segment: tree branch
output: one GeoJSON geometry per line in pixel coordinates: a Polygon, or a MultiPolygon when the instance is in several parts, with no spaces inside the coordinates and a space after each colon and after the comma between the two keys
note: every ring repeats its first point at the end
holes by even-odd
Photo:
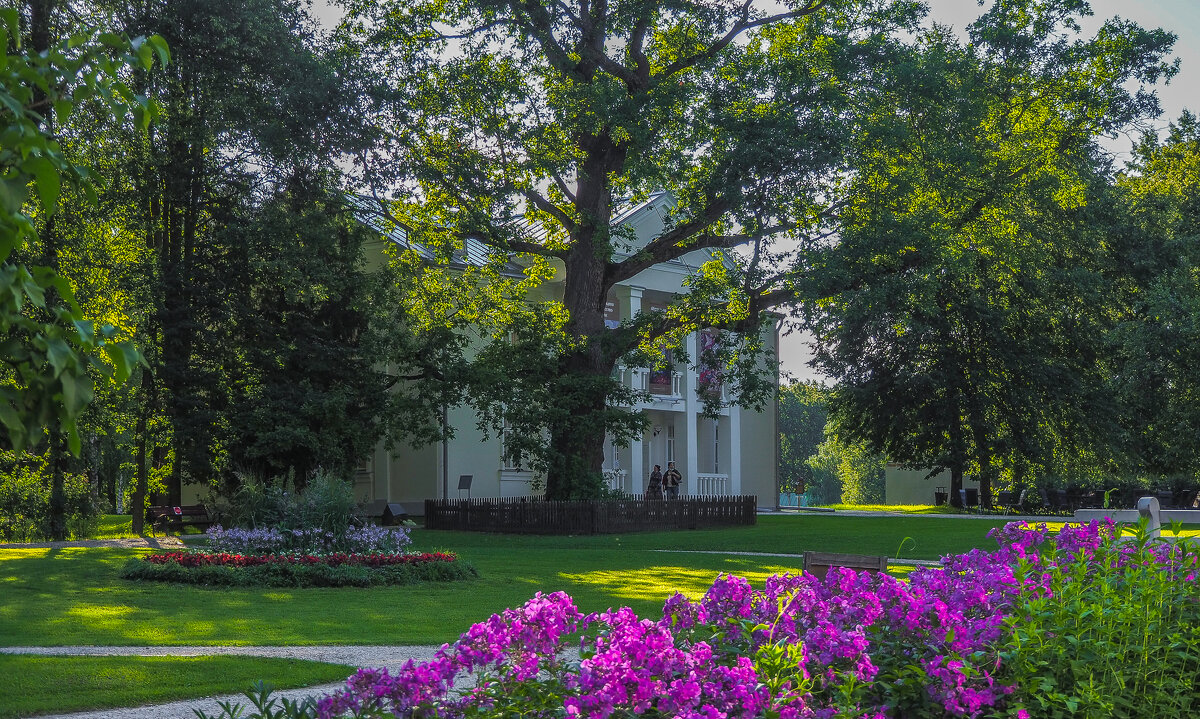
{"type": "Polygon", "coordinates": [[[523,195],[539,209],[551,215],[567,228],[568,232],[573,233],[577,230],[577,223],[564,211],[539,193],[531,190],[524,190],[523,195]]]}
{"type": "Polygon", "coordinates": [[[713,58],[741,34],[750,29],[812,14],[818,11],[828,4],[829,0],[811,0],[801,9],[750,20],[749,13],[753,0],[746,0],[740,11],[741,19],[737,22],[720,38],[701,51],[681,58],[670,64],[655,76],[656,84],[682,71],[692,67],[701,61],[713,58]]]}

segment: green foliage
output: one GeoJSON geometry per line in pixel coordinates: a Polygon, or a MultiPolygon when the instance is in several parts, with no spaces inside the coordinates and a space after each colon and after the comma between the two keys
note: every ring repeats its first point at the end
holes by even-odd
{"type": "Polygon", "coordinates": [[[0,263],[0,333],[7,339],[0,354],[7,368],[0,390],[0,417],[8,444],[18,451],[38,444],[47,430],[64,432],[73,453],[81,451],[76,419],[93,397],[91,372],[122,383],[141,359],[130,343],[116,341],[117,333],[111,326],[95,327],[83,314],[68,283],[51,268],[26,266],[11,260],[13,253],[38,239],[37,220],[45,224],[57,213],[64,186],[75,188],[94,203],[96,198],[91,171],[67,158],[50,125],[54,117],[66,118],[82,103],[115,121],[130,116],[142,132],[158,113],[158,104],[131,89],[125,78],[129,68],[148,69],[170,57],[165,43],[159,36],[133,39],[111,32],[82,28],[47,47],[28,47],[21,38],[19,11],[6,7],[0,15],[0,101],[0,263]]]}
{"type": "Polygon", "coordinates": [[[865,443],[859,442],[846,443],[838,439],[836,435],[828,433],[815,452],[807,461],[813,477],[810,500],[816,504],[834,504],[841,503],[849,505],[880,503],[884,500],[884,474],[886,458],[871,451],[865,443]]]}
{"type": "MultiPolygon", "coordinates": [[[[1144,535],[1136,547],[1104,547],[1095,566],[1082,561],[1057,565],[1051,569],[1048,592],[1024,595],[1009,624],[1011,635],[1003,652],[997,682],[1019,687],[1030,714],[1038,717],[1189,716],[1200,710],[1200,692],[1194,680],[1200,671],[1200,601],[1195,580],[1186,576],[1197,571],[1197,553],[1192,543],[1147,545],[1144,535]],[[1178,574],[1166,568],[1154,555],[1167,550],[1183,557],[1183,567],[1178,574]]],[[[1043,567],[1031,563],[1023,566],[1023,572],[1042,573],[1043,567]]]]}
{"type": "Polygon", "coordinates": [[[193,710],[198,719],[311,719],[317,716],[317,705],[310,697],[300,701],[292,701],[286,698],[272,696],[274,685],[258,682],[250,689],[244,693],[250,705],[244,706],[239,702],[220,701],[221,712],[212,716],[201,710],[193,710]]]}
{"type": "MultiPolygon", "coordinates": [[[[780,449],[779,472],[781,490],[787,492],[804,492],[819,484],[813,468],[807,463],[825,439],[825,431],[828,417],[826,408],[829,392],[822,384],[805,382],[795,383],[780,387],[779,400],[779,419],[780,449]]],[[[827,492],[820,491],[821,496],[828,496],[827,492]]]]}
{"type": "Polygon", "coordinates": [[[807,320],[820,341],[816,363],[838,381],[830,406],[842,435],[865,441],[892,460],[933,470],[950,469],[955,483],[968,471],[979,477],[985,499],[1002,467],[1017,477],[1062,461],[1103,433],[1112,416],[1110,393],[1104,388],[1105,268],[1107,162],[1096,146],[1096,138],[1156,112],[1153,94],[1126,88],[1170,77],[1175,69],[1163,60],[1173,36],[1111,19],[1091,38],[1073,31],[1083,5],[1055,0],[996,2],[970,29],[970,44],[938,29],[926,34],[887,79],[877,118],[855,147],[859,193],[842,214],[841,242],[828,254],[828,271],[854,279],[850,289],[831,294],[815,272],[807,320]]]}
{"type": "Polygon", "coordinates": [[[299,489],[285,478],[265,481],[248,474],[241,475],[236,490],[226,498],[219,495],[212,496],[206,504],[212,520],[227,528],[276,528],[287,531],[294,529],[320,529],[341,537],[350,527],[362,524],[363,519],[350,482],[342,476],[321,470],[299,489]]]}
{"type": "MultiPolygon", "coordinates": [[[[51,512],[51,481],[48,456],[38,456],[5,452],[0,459],[0,542],[34,542],[54,539],[51,512]]],[[[63,484],[63,509],[68,539],[84,539],[92,537],[98,525],[99,513],[87,478],[80,474],[67,474],[63,484]]]]}
{"type": "MultiPolygon", "coordinates": [[[[368,233],[345,209],[333,175],[318,172],[294,174],[277,193],[217,233],[216,241],[229,248],[231,261],[211,281],[236,285],[228,294],[226,314],[214,328],[222,338],[210,352],[237,358],[223,362],[227,386],[222,419],[215,429],[226,455],[219,460],[226,466],[241,467],[262,475],[292,474],[304,480],[320,468],[346,475],[370,452],[385,429],[386,378],[381,370],[383,337],[399,331],[384,324],[392,318],[375,318],[375,283],[362,266],[362,246],[368,233]]],[[[392,424],[403,424],[404,415],[392,415],[392,424]]]]}
{"type": "Polygon", "coordinates": [[[478,571],[470,564],[461,560],[418,563],[377,567],[321,564],[266,564],[248,567],[214,566],[187,567],[174,563],[157,564],[144,561],[140,558],[130,558],[121,570],[120,576],[126,580],[168,582],[201,585],[211,587],[347,587],[402,586],[425,582],[445,582],[465,580],[478,577],[478,571]]]}
{"type": "Polygon", "coordinates": [[[1132,162],[1117,183],[1125,226],[1113,234],[1116,321],[1110,336],[1111,388],[1120,409],[1120,441],[1129,471],[1159,476],[1200,473],[1200,452],[1194,443],[1180,440],[1200,424],[1195,397],[1200,388],[1200,368],[1191,349],[1200,339],[1200,179],[1200,125],[1194,115],[1186,113],[1171,126],[1163,143],[1148,133],[1137,148],[1132,162]]]}
{"type": "Polygon", "coordinates": [[[764,6],[571,2],[525,6],[476,0],[352,2],[344,29],[345,53],[379,84],[363,107],[376,134],[376,153],[363,153],[361,172],[377,198],[388,192],[399,198],[376,207],[385,224],[426,248],[430,266],[415,287],[462,288],[426,306],[434,318],[409,325],[440,338],[457,321],[476,343],[433,366],[396,356],[399,376],[437,379],[449,399],[457,391],[481,407],[492,430],[506,422],[529,446],[518,448],[545,468],[549,498],[592,497],[599,489],[605,435],[627,441],[643,429],[644,417],[627,409],[631,392],[613,376],[619,365],[646,366],[670,347],[680,362],[714,361],[737,402],[758,408],[776,393],[775,366],[761,337],[777,320],[767,310],[797,299],[796,281],[812,269],[805,253],[792,250],[821,244],[845,188],[847,148],[904,32],[917,32],[921,7],[909,1],[799,2],[773,13],[764,6]],[[604,307],[615,287],[673,259],[693,266],[683,290],[663,308],[638,307],[616,327],[605,326],[604,307]],[[637,246],[631,226],[611,226],[620,212],[648,200],[660,189],[669,193],[662,232],[637,246]],[[683,352],[683,338],[709,327],[727,332],[706,359],[683,352]],[[462,374],[472,381],[453,386],[445,373],[457,367],[481,371],[462,374]],[[520,304],[527,299],[543,308],[535,313],[520,304]],[[466,268],[465,255],[485,267],[466,268]]]}

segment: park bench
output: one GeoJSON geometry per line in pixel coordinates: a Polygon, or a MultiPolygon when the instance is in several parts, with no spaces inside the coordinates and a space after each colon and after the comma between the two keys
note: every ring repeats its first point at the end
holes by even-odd
{"type": "Polygon", "coordinates": [[[817,552],[805,552],[803,560],[803,570],[821,579],[825,577],[830,567],[846,567],[857,571],[884,572],[887,567],[887,556],[879,556],[835,553],[817,552]]]}
{"type": "Polygon", "coordinates": [[[186,526],[194,526],[206,528],[212,524],[206,509],[203,505],[184,505],[180,506],[152,506],[147,509],[146,519],[153,528],[176,529],[186,526]]]}

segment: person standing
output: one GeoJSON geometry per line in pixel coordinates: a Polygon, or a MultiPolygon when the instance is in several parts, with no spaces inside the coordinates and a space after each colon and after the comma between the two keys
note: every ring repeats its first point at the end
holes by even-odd
{"type": "Polygon", "coordinates": [[[645,492],[645,499],[650,500],[663,500],[663,476],[660,465],[655,464],[652,472],[651,472],[645,492]]]}
{"type": "Polygon", "coordinates": [[[663,476],[663,484],[665,493],[667,499],[677,499],[679,495],[679,488],[683,480],[682,475],[676,467],[675,462],[668,462],[668,468],[666,472],[663,476]]]}

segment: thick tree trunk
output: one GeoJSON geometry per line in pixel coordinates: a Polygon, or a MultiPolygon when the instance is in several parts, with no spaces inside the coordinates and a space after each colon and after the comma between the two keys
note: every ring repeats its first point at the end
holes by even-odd
{"type": "Polygon", "coordinates": [[[624,152],[602,136],[587,143],[588,160],[584,161],[575,202],[584,219],[574,233],[572,247],[565,259],[564,306],[569,314],[566,330],[580,348],[562,359],[560,376],[569,381],[558,393],[558,414],[564,419],[550,426],[550,464],[547,475],[546,494],[548,499],[590,498],[603,492],[603,451],[606,433],[607,397],[617,353],[605,345],[604,311],[608,288],[605,283],[605,270],[612,253],[610,244],[611,196],[608,174],[624,162],[624,152]]]}
{"type": "Polygon", "coordinates": [[[556,500],[594,498],[602,494],[604,485],[602,472],[605,435],[602,418],[606,410],[604,383],[611,381],[607,373],[600,375],[582,375],[576,372],[569,377],[579,384],[574,390],[561,396],[559,409],[564,421],[554,423],[550,430],[551,463],[547,471],[546,498],[556,500]]]}
{"type": "Polygon", "coordinates": [[[63,541],[67,539],[66,512],[65,477],[63,466],[65,460],[62,433],[56,428],[50,431],[49,460],[51,475],[51,492],[49,509],[50,527],[50,533],[52,541],[63,541]]]}

